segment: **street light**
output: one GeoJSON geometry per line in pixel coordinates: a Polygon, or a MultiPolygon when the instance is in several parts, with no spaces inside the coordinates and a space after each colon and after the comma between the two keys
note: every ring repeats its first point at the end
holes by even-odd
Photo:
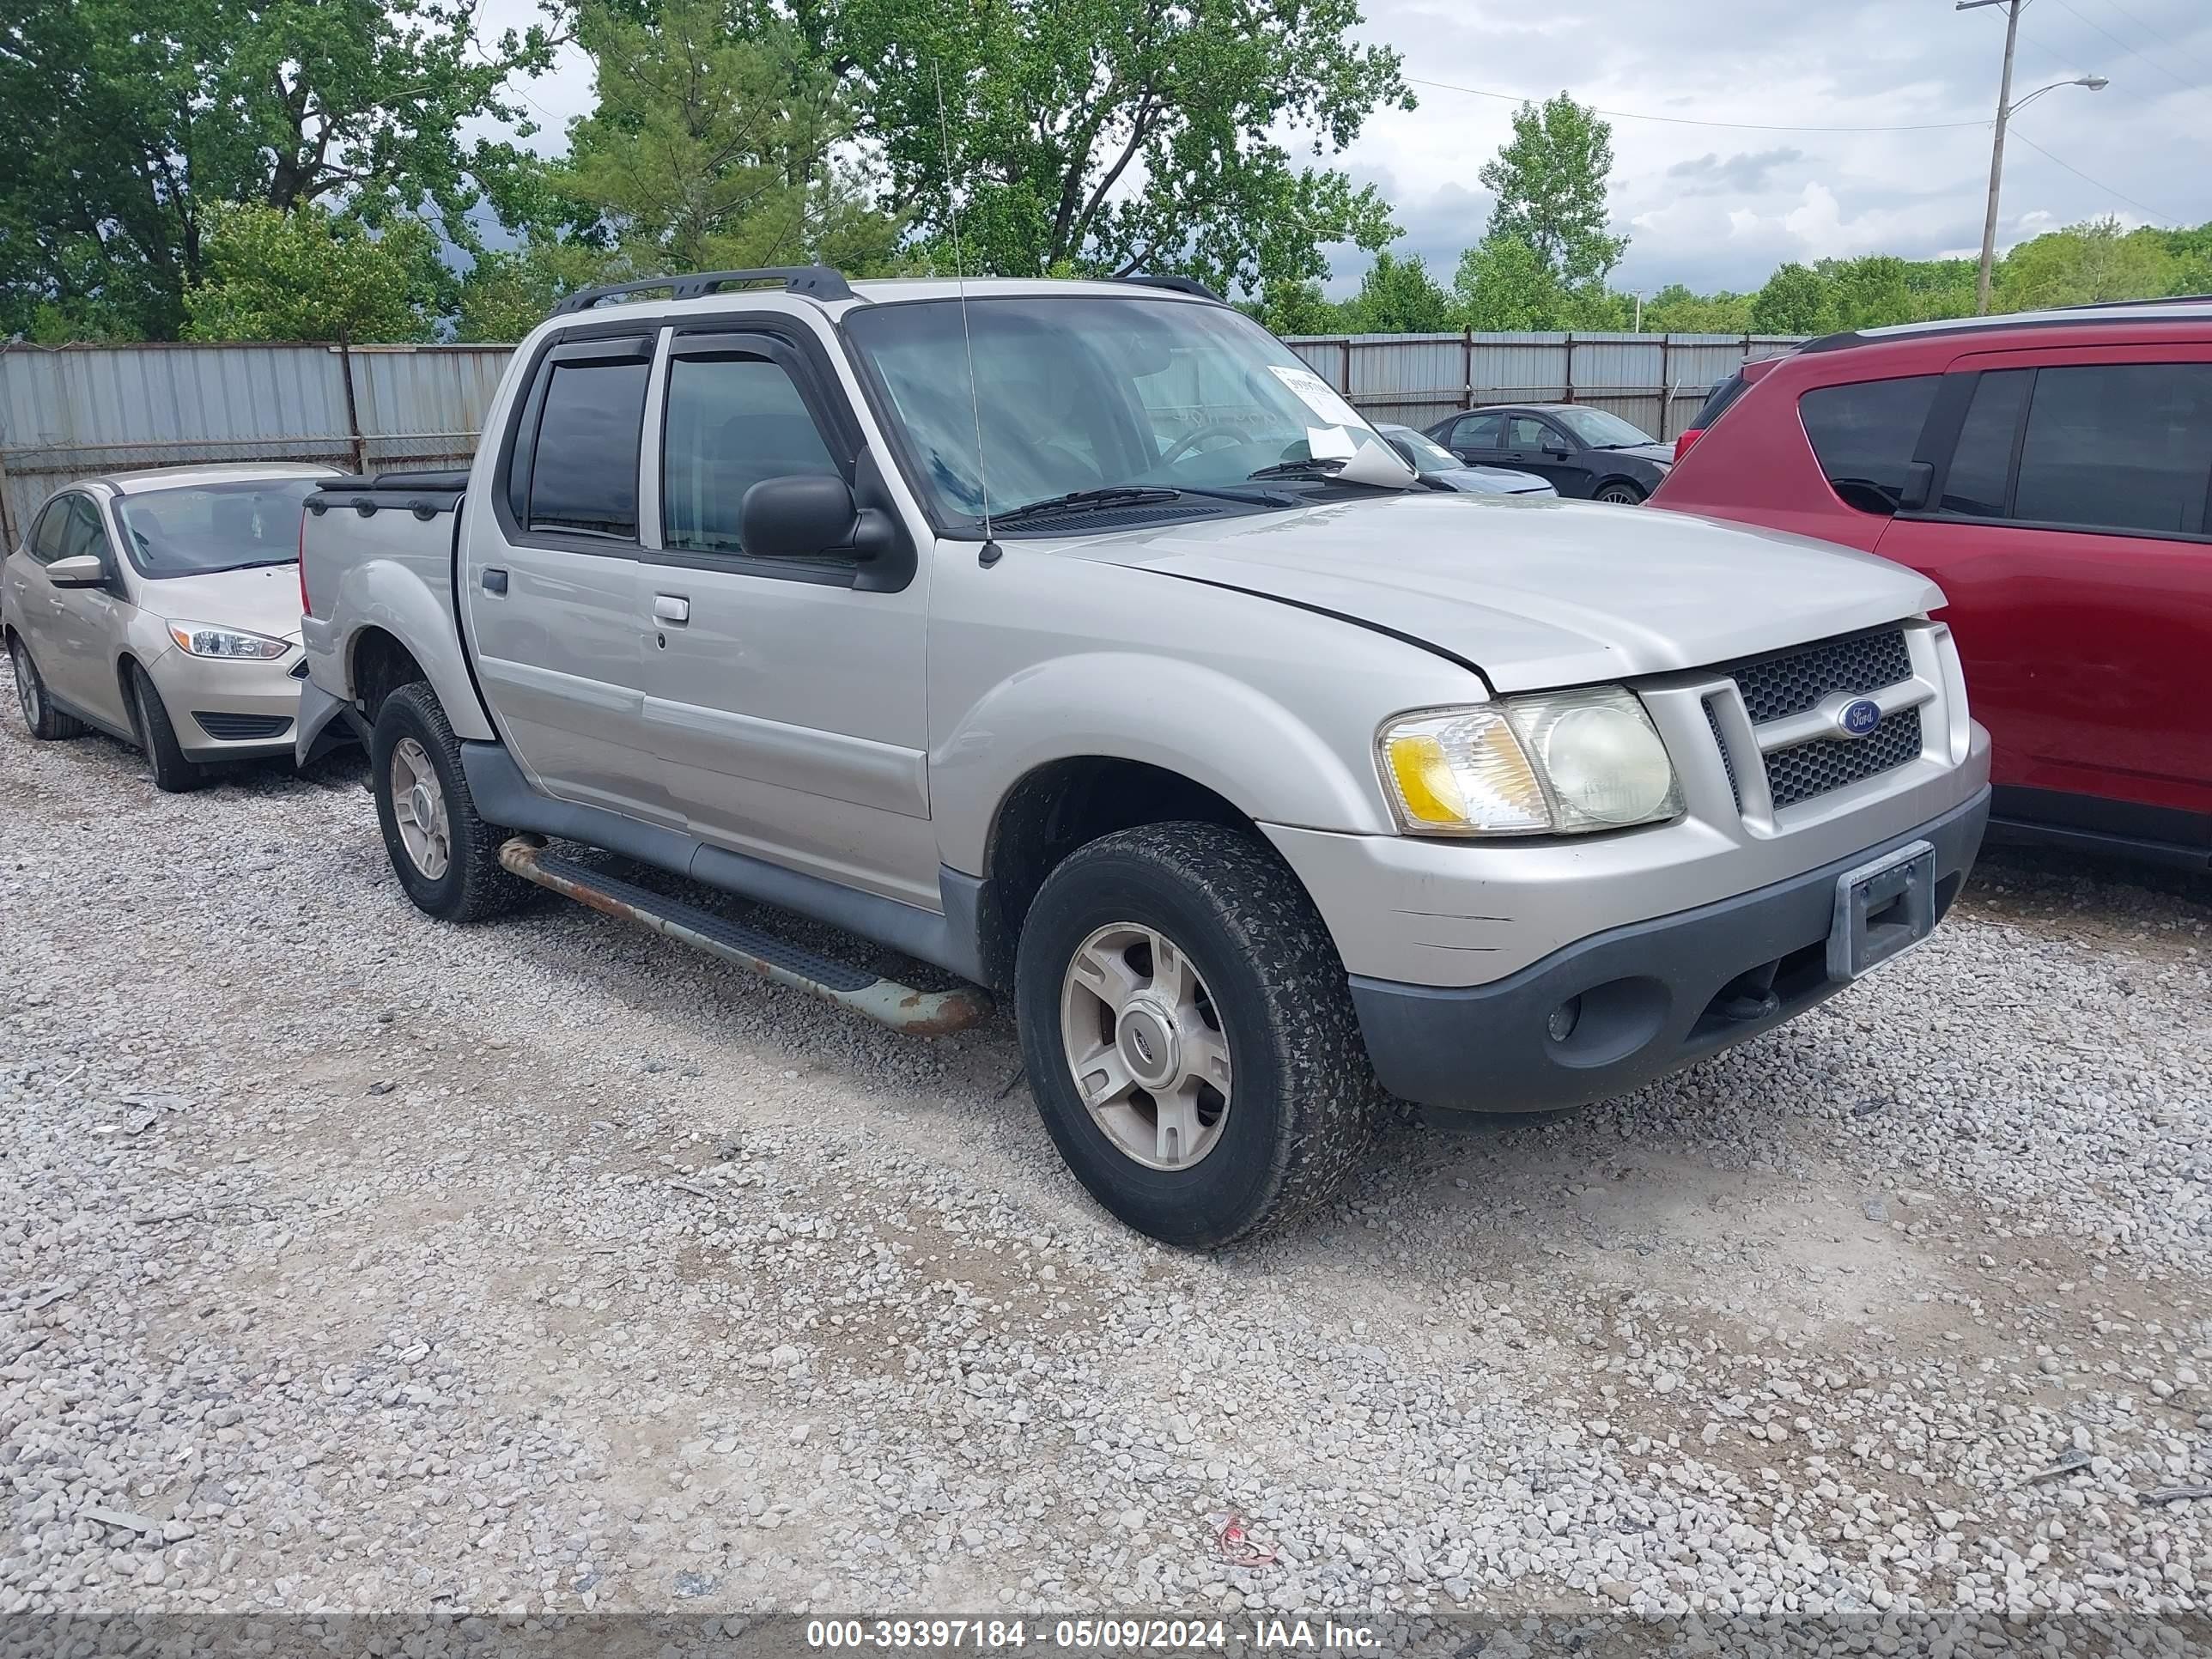
{"type": "Polygon", "coordinates": [[[1999,100],[1995,125],[1990,182],[1978,280],[1978,314],[1987,314],[1989,308],[2006,127],[2010,117],[2039,95],[2062,86],[2081,86],[2094,93],[2110,84],[2106,77],[2094,74],[2052,82],[2014,102],[2010,94],[2019,14],[2024,0],[1954,0],[1954,10],[1964,11],[1996,3],[2007,6],[2008,22],[1999,100]]]}

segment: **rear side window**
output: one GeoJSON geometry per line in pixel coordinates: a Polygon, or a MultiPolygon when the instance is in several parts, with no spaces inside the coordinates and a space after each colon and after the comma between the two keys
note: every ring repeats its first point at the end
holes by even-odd
{"type": "Polygon", "coordinates": [[[555,363],[550,367],[534,447],[525,520],[528,528],[634,540],[637,535],[637,482],[643,409],[649,364],[641,358],[635,361],[555,363]]]}
{"type": "Polygon", "coordinates": [[[1972,393],[1948,471],[1940,505],[1944,512],[1978,517],[2002,518],[2009,512],[2009,485],[2020,423],[2034,377],[2032,370],[2008,370],[1981,374],[1972,393]]]}
{"type": "Polygon", "coordinates": [[[2192,534],[2204,530],[2208,488],[2212,488],[2212,364],[2158,363],[2056,367],[2036,370],[2011,514],[2018,520],[2113,530],[2192,534]]]}
{"type": "Polygon", "coordinates": [[[1927,375],[1816,388],[1800,399],[1800,416],[1824,474],[1840,500],[1862,512],[1887,515],[1896,512],[1906,471],[1942,377],[1927,375]]]}

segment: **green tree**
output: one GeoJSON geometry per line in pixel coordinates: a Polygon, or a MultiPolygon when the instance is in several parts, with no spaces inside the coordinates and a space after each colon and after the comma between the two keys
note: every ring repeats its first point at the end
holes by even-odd
{"type": "Polygon", "coordinates": [[[1829,328],[1829,300],[1825,282],[1815,270],[1798,263],[1788,263],[1778,268],[1753,299],[1750,308],[1750,323],[1753,332],[1766,334],[1812,334],[1829,328]]]}
{"type": "Polygon", "coordinates": [[[1395,234],[1385,202],[1335,170],[1298,166],[1277,135],[1307,134],[1316,151],[1342,150],[1376,106],[1413,106],[1395,52],[1352,40],[1362,18],[1356,0],[1016,0],[954,7],[930,0],[818,0],[800,9],[805,25],[855,86],[866,135],[879,144],[890,172],[889,200],[917,214],[933,243],[948,252],[954,205],[969,268],[998,274],[1178,272],[1249,295],[1326,276],[1325,246],[1343,242],[1378,250],[1395,234]]]}
{"type": "Polygon", "coordinates": [[[394,218],[374,237],[359,222],[310,204],[287,214],[260,204],[214,208],[206,220],[203,255],[205,277],[185,292],[189,337],[205,340],[414,341],[432,337],[441,273],[434,235],[420,221],[394,218]]]}
{"type": "Polygon", "coordinates": [[[1419,333],[1444,331],[1455,325],[1451,296],[1434,280],[1420,256],[1400,260],[1387,251],[1378,253],[1348,307],[1347,326],[1354,331],[1370,333],[1419,333]]]}
{"type": "Polygon", "coordinates": [[[1516,234],[1493,230],[1479,244],[1462,254],[1452,283],[1462,325],[1480,331],[1550,331],[1562,326],[1566,299],[1556,275],[1538,251],[1516,234]]]}
{"type": "Polygon", "coordinates": [[[546,196],[561,217],[619,254],[618,264],[639,273],[826,262],[858,272],[880,271],[894,264],[903,226],[868,202],[869,177],[838,157],[851,148],[857,120],[833,68],[816,56],[795,27],[728,0],[670,0],[646,23],[605,6],[590,6],[579,15],[578,40],[595,62],[596,108],[571,125],[569,158],[548,173],[546,196]]]}
{"type": "Polygon", "coordinates": [[[1674,283],[1662,288],[1643,307],[1643,327],[1648,332],[1741,334],[1751,331],[1752,297],[1723,290],[1709,295],[1696,295],[1684,284],[1674,283]]]}
{"type": "Polygon", "coordinates": [[[2181,264],[2169,250],[2162,233],[2148,229],[2124,231],[2117,220],[2109,217],[2039,236],[2009,251],[1998,271],[1996,287],[2000,309],[2014,310],[2087,304],[2109,300],[2155,297],[2177,291],[2184,273],[2181,264]]]}
{"type": "Polygon", "coordinates": [[[1572,287],[1602,278],[1620,262],[1628,240],[1607,234],[1607,185],[1613,161],[1609,124],[1563,93],[1541,106],[1524,102],[1512,116],[1514,136],[1480,172],[1479,178],[1498,197],[1488,226],[1488,235],[1509,234],[1526,244],[1563,284],[1572,287]]]}
{"type": "Polygon", "coordinates": [[[1243,308],[1273,332],[1285,337],[1350,333],[1358,328],[1349,303],[1328,301],[1319,282],[1275,282],[1266,288],[1258,301],[1248,301],[1243,308]]]}
{"type": "Polygon", "coordinates": [[[1907,286],[1905,262],[1895,257],[1875,255],[1850,259],[1822,259],[1813,268],[1820,279],[1826,298],[1823,326],[1836,330],[1886,325],[1911,319],[1914,310],[1907,286]]]}
{"type": "Polygon", "coordinates": [[[610,251],[580,240],[533,240],[519,249],[479,254],[456,295],[455,337],[467,343],[510,343],[518,341],[550,314],[562,297],[616,275],[616,258],[610,251]]]}
{"type": "Polygon", "coordinates": [[[467,247],[476,240],[469,219],[488,177],[514,165],[519,152],[507,142],[463,137],[464,126],[483,120],[526,125],[502,92],[511,76],[550,63],[553,41],[543,27],[485,39],[471,0],[19,0],[0,33],[0,334],[23,327],[43,310],[89,332],[169,338],[183,323],[185,291],[204,274],[210,219],[226,204],[256,204],[281,212],[321,204],[376,225],[398,214],[432,216],[449,240],[467,247]]]}

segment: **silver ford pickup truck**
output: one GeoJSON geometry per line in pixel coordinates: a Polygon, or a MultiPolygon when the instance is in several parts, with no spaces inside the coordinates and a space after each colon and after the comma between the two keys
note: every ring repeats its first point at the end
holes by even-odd
{"type": "Polygon", "coordinates": [[[857,281],[807,268],[673,278],[578,295],[521,343],[494,402],[472,471],[332,480],[311,501],[303,531],[303,755],[349,722],[368,745],[377,811],[397,878],[425,913],[459,922],[489,915],[535,881],[899,1025],[944,1031],[1012,996],[1029,1080],[1047,1127],[1077,1176],[1117,1217],[1164,1242],[1218,1245],[1315,1202],[1353,1164],[1385,1092],[1441,1109],[1548,1109],[1626,1091],[1793,1017],[1929,933],[1970,872],[1987,815],[1988,737],[1972,720],[1938,590],[1904,568],[1783,534],[1607,505],[1430,493],[1337,392],[1244,315],[1186,282],[857,281]],[[661,873],[825,921],[980,988],[914,992],[666,895],[661,873]]]}

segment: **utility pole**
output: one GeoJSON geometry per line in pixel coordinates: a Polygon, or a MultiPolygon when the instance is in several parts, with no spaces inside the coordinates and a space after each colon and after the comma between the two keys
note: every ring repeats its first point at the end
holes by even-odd
{"type": "Polygon", "coordinates": [[[1999,98],[1995,125],[1989,187],[1977,285],[1977,314],[1987,314],[1990,306],[1995,241],[1997,225],[2006,125],[2011,109],[2011,88],[2021,0],[1955,0],[1954,10],[1964,11],[1994,3],[2005,5],[2008,19],[1999,98]]]}

